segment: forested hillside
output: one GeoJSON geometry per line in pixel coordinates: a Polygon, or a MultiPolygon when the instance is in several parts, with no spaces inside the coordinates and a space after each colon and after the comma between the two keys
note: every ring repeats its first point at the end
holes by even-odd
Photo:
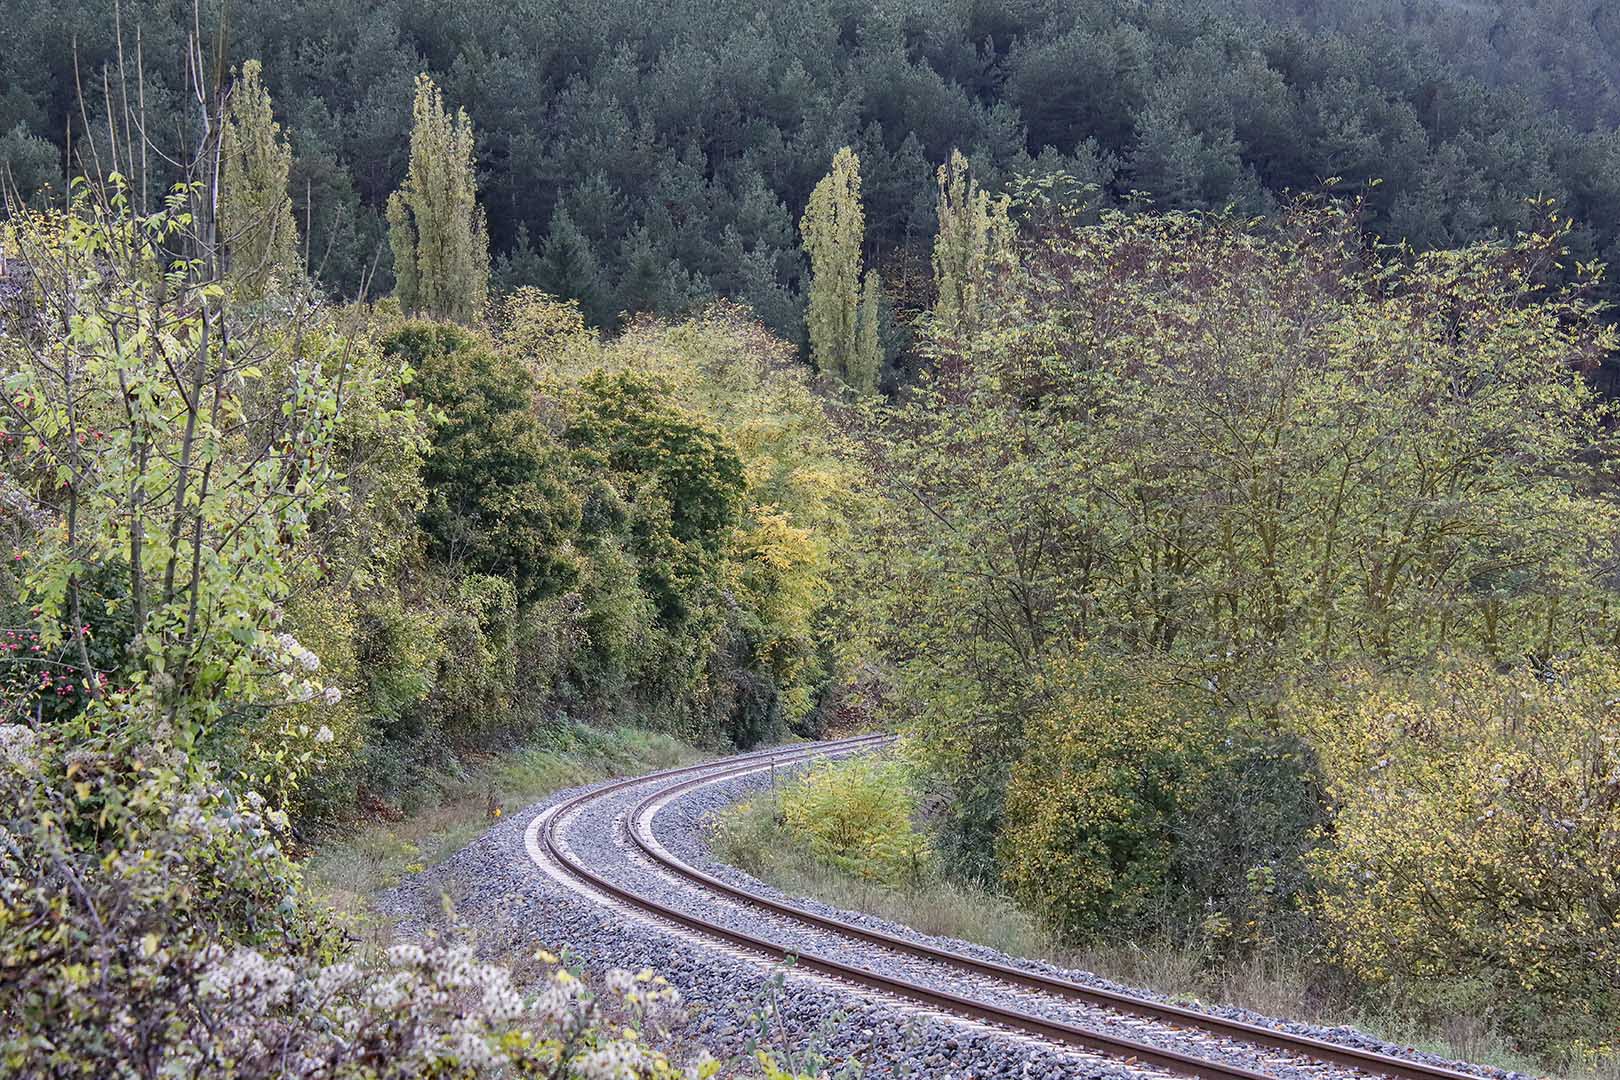
{"type": "MultiPolygon", "coordinates": [[[[933,220],[933,170],[955,147],[971,157],[987,185],[1061,173],[1097,188],[1101,204],[1264,211],[1285,191],[1312,191],[1334,176],[1348,194],[1365,194],[1370,226],[1428,249],[1456,245],[1526,225],[1522,195],[1553,196],[1580,224],[1569,241],[1579,257],[1611,256],[1620,228],[1620,158],[1606,17],[1593,5],[1296,5],[1209,0],[1192,3],[1018,2],[601,3],[555,0],[535,4],[293,3],[233,12],[230,55],[261,60],[294,151],[290,188],[311,268],[327,287],[350,297],[375,270],[374,296],[391,287],[384,204],[404,174],[411,84],[424,69],[471,115],[498,284],[535,286],[579,302],[592,325],[614,324],[620,312],[678,313],[715,294],[747,302],[778,335],[802,342],[805,266],[794,226],[834,150],[849,144],[864,162],[868,254],[879,262],[893,307],[922,305],[933,220]]],[[[116,58],[114,5],[13,4],[0,69],[0,152],[25,190],[61,181],[63,141],[107,143],[99,86],[81,112],[74,71],[93,83],[116,58]]],[[[140,26],[150,115],[167,118],[181,101],[180,44],[192,25],[189,5],[133,3],[121,8],[125,30],[140,26]]],[[[885,319],[885,344],[891,360],[901,343],[885,319]]]]}
{"type": "Polygon", "coordinates": [[[1353,4],[1324,3],[1317,0],[1243,0],[1234,7],[1246,13],[1314,31],[1332,31],[1358,37],[1381,35],[1394,46],[1427,49],[1458,70],[1490,86],[1515,89],[1535,104],[1556,112],[1583,132],[1612,129],[1620,119],[1620,15],[1600,0],[1539,0],[1529,3],[1505,3],[1494,0],[1366,0],[1353,4]]]}

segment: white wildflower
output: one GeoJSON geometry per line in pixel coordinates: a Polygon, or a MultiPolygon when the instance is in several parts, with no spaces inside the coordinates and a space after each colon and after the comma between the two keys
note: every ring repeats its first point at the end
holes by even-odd
{"type": "Polygon", "coordinates": [[[335,735],[328,726],[322,725],[316,733],[314,741],[318,744],[327,744],[332,743],[335,739],[335,735]]]}
{"type": "Polygon", "coordinates": [[[16,768],[23,770],[32,770],[38,767],[37,744],[37,734],[26,726],[14,724],[0,724],[0,757],[16,768]]]}
{"type": "Polygon", "coordinates": [[[390,963],[402,967],[422,967],[426,961],[426,955],[422,947],[416,944],[407,942],[394,945],[389,948],[387,954],[390,963]]]}
{"type": "Polygon", "coordinates": [[[580,1076],[589,1080],[630,1080],[639,1075],[650,1062],[647,1053],[638,1045],[628,1041],[615,1041],[583,1054],[575,1060],[574,1066],[580,1076]]]}
{"type": "Polygon", "coordinates": [[[322,969],[314,982],[312,989],[313,996],[318,1000],[323,1001],[348,988],[359,978],[360,972],[355,963],[339,962],[322,969]]]}
{"type": "Polygon", "coordinates": [[[236,951],[212,964],[205,972],[198,991],[205,997],[224,1001],[255,1002],[267,1006],[279,1004],[286,1000],[296,981],[295,973],[285,965],[271,961],[256,951],[244,948],[236,951]]]}
{"type": "MultiPolygon", "coordinates": [[[[365,1001],[373,1010],[381,1012],[390,1012],[400,1007],[409,998],[408,989],[413,980],[409,973],[398,973],[382,980],[373,980],[366,990],[365,1001]]],[[[390,950],[391,955],[400,947],[390,950]]],[[[417,949],[418,955],[422,951],[417,949]]]]}
{"type": "Polygon", "coordinates": [[[464,1019],[454,1024],[447,1040],[458,1064],[483,1072],[493,1072],[507,1063],[507,1057],[491,1046],[474,1022],[464,1019]]]}
{"type": "Polygon", "coordinates": [[[334,706],[340,703],[342,699],[342,691],[340,687],[334,685],[326,687],[322,693],[322,702],[328,706],[334,706]]]}

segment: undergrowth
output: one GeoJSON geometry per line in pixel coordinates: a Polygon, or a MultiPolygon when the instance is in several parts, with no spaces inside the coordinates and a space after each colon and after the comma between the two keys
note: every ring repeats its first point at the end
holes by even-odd
{"type": "MultiPolygon", "coordinates": [[[[848,859],[818,858],[814,835],[783,809],[805,798],[805,779],[781,780],[771,789],[734,806],[717,819],[710,838],[717,857],[786,893],[877,916],[928,934],[986,946],[1004,953],[1094,973],[1127,987],[1149,990],[1185,1004],[1235,1006],[1278,1017],[1325,1026],[1351,1026],[1389,1042],[1453,1058],[1529,1073],[1543,1072],[1543,1064],[1517,1052],[1476,1017],[1463,1015],[1424,1020],[1402,1010],[1397,1002],[1370,1000],[1339,980],[1324,979],[1320,968],[1297,956],[1264,953],[1216,964],[1195,948],[1117,938],[1078,948],[1064,944],[1033,916],[1004,897],[975,884],[947,879],[933,860],[891,885],[881,868],[863,870],[848,859]]],[[[1620,1065],[1609,1063],[1560,1073],[1569,1080],[1620,1080],[1620,1065]]],[[[829,785],[840,780],[840,770],[822,768],[812,777],[829,785]]]]}
{"type": "Polygon", "coordinates": [[[370,818],[317,837],[304,868],[306,882],[314,896],[351,915],[362,915],[369,909],[371,896],[455,853],[504,816],[563,788],[695,762],[708,755],[670,736],[629,727],[600,728],[572,723],[547,730],[532,743],[511,751],[471,758],[414,791],[407,812],[376,805],[370,818]]]}

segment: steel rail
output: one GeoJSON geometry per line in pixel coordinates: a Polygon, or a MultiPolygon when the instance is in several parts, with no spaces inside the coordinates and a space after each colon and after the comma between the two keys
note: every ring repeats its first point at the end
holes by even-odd
{"type": "Polygon", "coordinates": [[[1363,1071],[1411,1080],[1481,1080],[1476,1074],[1334,1043],[1311,1036],[1289,1033],[1196,1010],[1029,971],[944,948],[927,945],[893,934],[833,918],[793,905],[757,895],[680,860],[656,842],[651,820],[660,808],[692,789],[750,771],[755,767],[740,765],[704,775],[656,792],[638,805],[628,818],[627,831],[633,844],[655,864],[708,890],[786,918],[881,947],[1045,993],[1184,1028],[1193,1028],[1217,1035],[1363,1071]]]}
{"type": "Polygon", "coordinates": [[[559,825],[575,811],[598,798],[637,784],[707,770],[704,779],[714,779],[777,764],[861,748],[867,744],[889,741],[885,736],[757,754],[735,764],[719,762],[624,780],[581,794],[532,820],[529,829],[530,855],[538,862],[539,848],[564,871],[600,893],[664,920],[779,962],[791,959],[795,966],[937,1009],[1010,1028],[1134,1063],[1140,1062],[1203,1080],[1275,1080],[1268,1074],[1131,1039],[1126,1037],[939,990],[810,952],[787,948],[769,940],[705,919],[637,893],[584,865],[570,853],[558,835],[559,825]]]}

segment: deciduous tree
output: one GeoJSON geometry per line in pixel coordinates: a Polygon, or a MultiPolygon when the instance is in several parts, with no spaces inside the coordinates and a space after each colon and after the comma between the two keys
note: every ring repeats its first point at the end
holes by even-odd
{"type": "Polygon", "coordinates": [[[261,297],[272,281],[288,281],[300,272],[298,233],[287,188],[293,153],[274,117],[270,95],[261,82],[262,66],[258,60],[246,60],[230,96],[229,108],[222,136],[223,179],[221,186],[219,218],[220,235],[227,249],[230,278],[246,297],[261,297]]]}
{"type": "Polygon", "coordinates": [[[867,375],[859,369],[862,246],[864,231],[859,158],[846,146],[834,156],[831,172],[816,185],[800,224],[803,246],[812,266],[806,319],[813,357],[818,369],[860,390],[872,390],[872,384],[860,385],[867,375]]]}
{"type": "Polygon", "coordinates": [[[977,183],[964,156],[954,149],[949,163],[938,169],[939,196],[937,205],[938,225],[932,258],[937,299],[933,310],[936,320],[957,337],[967,337],[978,327],[991,274],[1006,270],[1013,255],[1014,230],[1008,215],[1010,202],[1005,196],[993,200],[977,183]]]}
{"type": "Polygon", "coordinates": [[[1082,640],[1112,652],[1150,657],[1227,708],[1267,713],[1284,683],[1355,662],[1391,670],[1426,665],[1445,652],[1477,653],[1507,664],[1611,641],[1616,499],[1589,470],[1608,453],[1604,405],[1581,372],[1615,341],[1580,291],[1540,287],[1561,256],[1566,219],[1552,215],[1514,242],[1417,257],[1369,251],[1344,208],[1304,203],[1280,227],[1199,215],[1108,215],[1094,228],[1061,223],[1022,248],[1020,270],[993,290],[986,331],[974,347],[936,338],[937,375],[876,421],[883,513],[871,543],[874,614],[920,715],[919,734],[939,773],[961,783],[956,809],[980,852],[997,825],[996,784],[984,776],[1020,755],[1048,666],[1082,640]]]}
{"type": "Polygon", "coordinates": [[[491,342],[476,332],[449,325],[417,322],[399,327],[382,342],[386,351],[407,360],[418,373],[410,389],[431,416],[430,447],[422,474],[428,500],[419,518],[433,555],[441,561],[480,573],[504,575],[515,583],[519,602],[528,603],[570,585],[577,573],[568,540],[579,525],[580,506],[568,483],[566,457],[533,415],[534,381],[523,367],[497,351],[491,342]]]}
{"type": "Polygon", "coordinates": [[[490,269],[486,223],[477,199],[475,143],[471,121],[463,108],[452,118],[445,108],[442,92],[425,73],[416,79],[409,167],[404,183],[389,199],[387,209],[395,267],[397,294],[405,311],[465,323],[480,316],[487,296],[490,269]]]}

